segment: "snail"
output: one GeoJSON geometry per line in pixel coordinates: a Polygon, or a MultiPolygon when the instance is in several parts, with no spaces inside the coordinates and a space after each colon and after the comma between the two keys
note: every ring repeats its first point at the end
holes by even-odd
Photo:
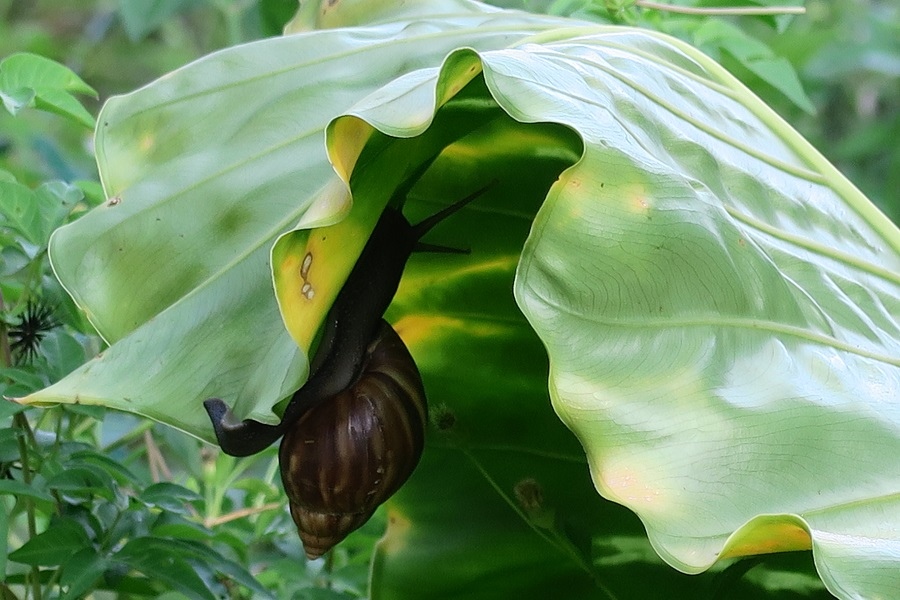
{"type": "Polygon", "coordinates": [[[450,248],[421,243],[419,239],[441,221],[481,195],[491,186],[493,182],[416,224],[411,225],[400,210],[389,207],[384,210],[357,261],[327,315],[319,347],[311,366],[312,377],[291,397],[279,423],[270,426],[251,419],[236,421],[230,409],[220,398],[210,398],[203,402],[211,421],[218,443],[224,452],[233,456],[247,456],[260,452],[286,433],[287,429],[308,410],[348,388],[359,378],[368,347],[378,332],[383,315],[397,290],[407,260],[413,251],[444,252],[466,252],[450,248]]]}
{"type": "Polygon", "coordinates": [[[282,439],[279,451],[281,476],[289,501],[290,511],[307,555],[311,560],[320,557],[370,518],[376,508],[398,490],[415,469],[423,450],[427,408],[424,388],[417,368],[405,345],[390,325],[382,321],[378,333],[367,350],[362,374],[357,382],[328,401],[308,410],[295,422],[282,439]]]}
{"type": "MultiPolygon", "coordinates": [[[[228,455],[244,456],[260,452],[284,434],[279,451],[281,474],[293,518],[309,558],[319,557],[368,520],[377,507],[396,491],[412,473],[422,453],[427,412],[425,393],[418,370],[402,340],[382,317],[397,290],[407,260],[413,251],[466,252],[420,242],[421,238],[437,224],[485,192],[493,182],[413,226],[398,209],[386,207],[327,316],[320,344],[311,367],[312,376],[291,398],[278,425],[267,425],[248,419],[238,422],[221,399],[211,398],[204,402],[219,444],[228,455]]],[[[404,197],[415,180],[408,180],[394,195],[404,197]]],[[[420,176],[431,160],[416,172],[420,176]]]]}

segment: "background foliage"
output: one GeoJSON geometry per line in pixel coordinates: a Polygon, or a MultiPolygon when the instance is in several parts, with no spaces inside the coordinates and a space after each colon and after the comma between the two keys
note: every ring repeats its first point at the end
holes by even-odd
{"type": "MultiPolygon", "coordinates": [[[[326,561],[308,562],[303,558],[277,482],[274,449],[252,458],[235,460],[176,432],[131,417],[78,406],[26,412],[5,403],[0,406],[0,528],[6,532],[7,550],[0,553],[3,597],[80,597],[94,589],[98,597],[147,597],[170,593],[172,597],[364,597],[369,558],[384,521],[374,520],[326,561]]],[[[900,130],[900,7],[889,1],[809,2],[805,18],[729,18],[662,13],[614,2],[510,1],[498,5],[639,25],[670,33],[692,42],[731,69],[812,142],[896,222],[900,217],[900,147],[893,143],[900,130]]],[[[45,248],[50,230],[102,201],[85,117],[56,108],[55,113],[34,110],[0,111],[0,184],[4,198],[23,198],[16,203],[0,202],[0,266],[2,370],[0,394],[18,397],[59,379],[102,349],[102,344],[49,273],[45,248]],[[58,324],[50,322],[36,356],[30,361],[10,348],[8,334],[19,328],[30,302],[51,307],[58,324]],[[25,219],[17,207],[35,207],[25,219]]],[[[81,2],[0,0],[0,60],[16,52],[33,52],[68,65],[89,87],[63,82],[59,87],[77,93],[92,115],[111,94],[127,92],[212,50],[277,33],[294,12],[294,2],[275,0],[132,0],[81,2]]],[[[680,2],[701,7],[737,2],[680,2]]]]}

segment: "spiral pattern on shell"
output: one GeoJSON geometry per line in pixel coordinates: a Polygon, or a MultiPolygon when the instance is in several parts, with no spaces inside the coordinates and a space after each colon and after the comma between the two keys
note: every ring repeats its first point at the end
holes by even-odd
{"type": "Polygon", "coordinates": [[[279,452],[282,481],[289,500],[290,511],[307,555],[311,558],[318,558],[367,521],[378,506],[390,497],[405,482],[417,465],[423,449],[427,407],[421,376],[407,348],[391,326],[383,321],[378,334],[368,348],[366,361],[359,379],[346,390],[308,411],[285,433],[279,452]]]}

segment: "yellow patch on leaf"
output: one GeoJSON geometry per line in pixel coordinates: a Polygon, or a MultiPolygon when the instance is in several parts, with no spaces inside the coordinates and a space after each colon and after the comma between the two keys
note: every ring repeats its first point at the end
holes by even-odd
{"type": "Polygon", "coordinates": [[[726,544],[720,558],[730,558],[753,555],[792,551],[807,550],[811,548],[811,538],[806,528],[798,517],[787,515],[780,516],[770,515],[765,515],[753,519],[734,533],[726,544]]]}

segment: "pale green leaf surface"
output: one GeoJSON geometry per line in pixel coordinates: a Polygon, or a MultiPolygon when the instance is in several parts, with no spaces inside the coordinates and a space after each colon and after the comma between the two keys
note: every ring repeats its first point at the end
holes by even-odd
{"type": "MultiPolygon", "coordinates": [[[[900,389],[900,236],[896,228],[810,146],[731,76],[697,51],[663,36],[630,30],[597,29],[551,33],[538,43],[480,54],[488,87],[499,105],[519,122],[557,122],[572,128],[585,140],[584,157],[551,188],[524,248],[516,280],[516,299],[546,347],[551,360],[550,391],[557,413],[584,444],[597,490],[639,514],[658,553],[673,566],[694,573],[707,569],[720,557],[813,547],[820,576],[839,597],[886,597],[897,588],[900,557],[900,410],[894,401],[900,389]]],[[[417,135],[429,125],[421,110],[434,105],[420,74],[393,82],[355,115],[393,136],[417,135]]],[[[434,87],[448,86],[475,56],[462,51],[449,59],[434,87]]],[[[381,560],[390,563],[391,545],[381,560]]]]}
{"type": "Polygon", "coordinates": [[[50,242],[51,262],[59,279],[111,347],[58,383],[22,400],[27,403],[77,402],[102,405],[151,417],[211,441],[213,434],[201,401],[220,396],[239,416],[273,422],[272,406],[298,388],[305,375],[308,361],[284,329],[272,291],[269,252],[276,237],[303,219],[307,224],[335,219],[334,172],[323,149],[322,132],[329,120],[398,75],[438,62],[458,46],[501,47],[562,22],[518,13],[483,13],[473,4],[436,21],[416,20],[366,28],[325,31],[262,41],[212,54],[129,95],[112,98],[99,115],[96,143],[99,169],[108,202],[55,233],[50,242]],[[317,198],[323,206],[311,217],[306,213],[317,198]]]}
{"type": "MultiPolygon", "coordinates": [[[[846,597],[885,594],[898,585],[896,556],[900,553],[900,410],[894,402],[900,389],[900,235],[894,226],[757,100],[697,52],[643,33],[610,32],[549,45],[485,54],[486,79],[499,103],[523,121],[557,121],[575,128],[585,138],[585,158],[552,189],[523,252],[516,284],[517,299],[547,347],[551,362],[551,392],[557,412],[585,444],[598,490],[639,513],[663,558],[687,572],[704,569],[730,548],[729,535],[758,513],[799,515],[810,532],[821,573],[832,592],[846,597]],[[893,554],[893,573],[874,557],[893,554]],[[843,536],[840,554],[828,541],[843,536]]],[[[797,547],[789,537],[783,549],[797,547]]]]}

